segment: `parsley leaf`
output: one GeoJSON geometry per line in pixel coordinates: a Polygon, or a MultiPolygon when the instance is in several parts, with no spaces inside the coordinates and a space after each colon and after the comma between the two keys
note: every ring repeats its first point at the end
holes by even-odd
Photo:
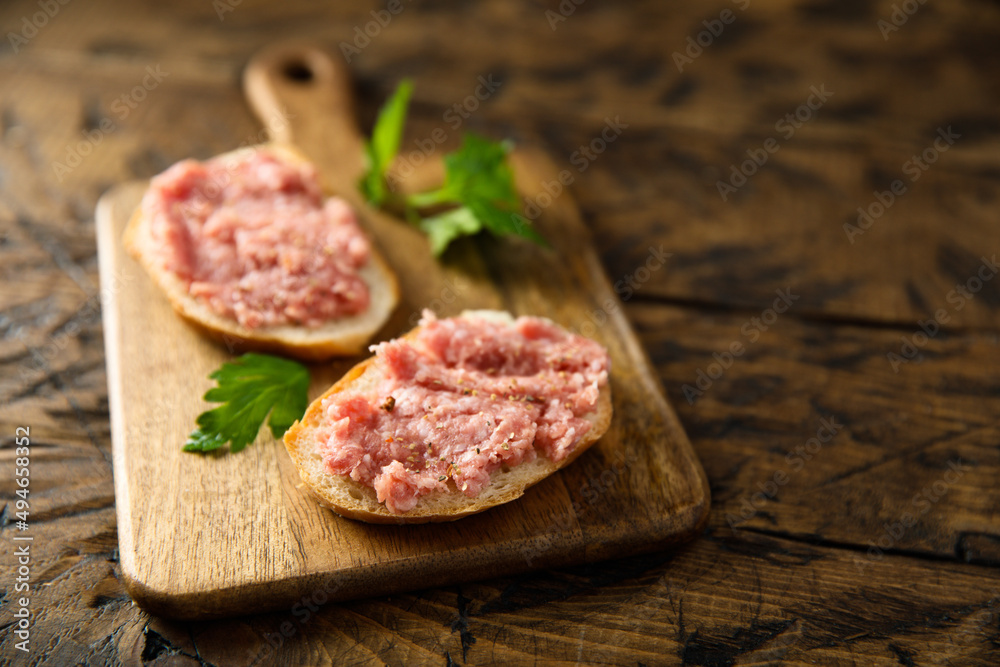
{"type": "Polygon", "coordinates": [[[386,185],[386,173],[397,151],[408,101],[412,90],[412,83],[404,80],[380,114],[373,131],[372,141],[366,145],[369,169],[361,182],[361,192],[375,205],[396,204],[403,208],[406,217],[428,235],[433,254],[440,257],[452,240],[464,235],[471,235],[485,229],[498,236],[517,235],[543,245],[548,245],[521,212],[521,199],[516,189],[508,158],[512,145],[508,142],[494,142],[475,134],[467,133],[460,148],[444,156],[445,180],[440,189],[408,195],[405,199],[391,196],[386,185]],[[420,212],[432,209],[432,214],[427,218],[420,212]]]}
{"type": "Polygon", "coordinates": [[[407,199],[415,207],[452,201],[465,201],[471,197],[502,203],[514,209],[519,202],[513,183],[513,176],[507,161],[507,155],[512,145],[506,142],[492,142],[474,133],[467,133],[460,148],[444,157],[445,173],[445,182],[439,190],[411,196],[407,199]]]}
{"type": "Polygon", "coordinates": [[[548,247],[548,243],[535,229],[529,220],[519,213],[512,211],[506,211],[479,199],[471,198],[467,200],[468,205],[485,227],[497,236],[512,235],[517,235],[532,241],[544,247],[548,247]]]}
{"type": "Polygon", "coordinates": [[[223,404],[199,415],[196,421],[198,428],[191,433],[183,451],[205,453],[221,448],[228,442],[232,453],[237,453],[253,442],[269,413],[268,425],[275,438],[280,438],[295,421],[303,415],[308,404],[309,370],[296,362],[268,355],[248,353],[229,363],[225,363],[208,377],[217,381],[217,387],[211,389],[203,396],[206,401],[223,404]]]}
{"type": "Polygon", "coordinates": [[[440,256],[451,241],[463,235],[473,234],[481,230],[481,224],[473,212],[467,207],[460,207],[432,217],[420,220],[418,224],[421,230],[427,234],[430,242],[432,253],[436,256],[440,256]]]}
{"type": "Polygon", "coordinates": [[[386,200],[388,194],[386,183],[385,174],[398,151],[410,97],[414,86],[410,80],[403,80],[393,95],[381,110],[374,126],[371,140],[364,145],[369,168],[359,185],[362,194],[373,204],[380,205],[386,200]]]}

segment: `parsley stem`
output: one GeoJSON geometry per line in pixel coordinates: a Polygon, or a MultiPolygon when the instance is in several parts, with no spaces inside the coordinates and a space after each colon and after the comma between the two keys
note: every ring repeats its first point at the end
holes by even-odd
{"type": "Polygon", "coordinates": [[[417,209],[426,208],[448,203],[461,203],[448,188],[442,188],[432,191],[412,194],[406,197],[406,202],[407,206],[417,209]]]}

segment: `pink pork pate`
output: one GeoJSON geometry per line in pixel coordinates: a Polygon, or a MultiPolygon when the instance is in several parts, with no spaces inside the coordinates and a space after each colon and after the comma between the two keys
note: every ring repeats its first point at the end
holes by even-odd
{"type": "Polygon", "coordinates": [[[369,262],[369,247],[348,204],[339,198],[323,199],[316,170],[309,163],[293,162],[270,150],[257,149],[200,162],[186,159],[153,179],[141,205],[162,267],[187,283],[189,293],[218,313],[250,329],[289,324],[316,327],[332,320],[365,312],[369,303],[369,288],[357,272],[369,262]]]}
{"type": "Polygon", "coordinates": [[[474,498],[490,484],[490,474],[504,466],[511,467],[542,455],[557,463],[568,455],[591,426],[584,416],[595,409],[601,388],[607,384],[610,361],[606,350],[594,341],[569,333],[547,320],[523,316],[511,324],[470,317],[439,320],[425,310],[417,336],[375,345],[376,363],[385,375],[373,392],[338,392],[323,402],[329,430],[321,436],[323,458],[330,471],[374,488],[378,499],[393,514],[411,511],[423,494],[449,490],[448,479],[469,498],[474,498]]]}

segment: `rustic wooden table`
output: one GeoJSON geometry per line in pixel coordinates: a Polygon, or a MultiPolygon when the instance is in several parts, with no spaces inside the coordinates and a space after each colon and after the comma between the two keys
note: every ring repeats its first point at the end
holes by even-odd
{"type": "Polygon", "coordinates": [[[1000,654],[1000,280],[995,280],[1000,242],[1000,6],[975,0],[947,3],[822,0],[717,0],[713,2],[397,2],[330,7],[304,1],[190,0],[168,3],[26,0],[0,6],[0,332],[3,534],[0,657],[30,664],[675,664],[717,666],[785,661],[815,664],[996,665],[1000,654]],[[409,145],[442,127],[452,145],[467,128],[543,146],[575,176],[572,184],[603,260],[708,473],[714,502],[705,532],[682,548],[610,562],[458,586],[216,622],[178,623],[150,616],[131,603],[119,580],[105,364],[93,221],[96,200],[112,183],[151,176],[184,156],[206,157],[264,138],[239,89],[240,68],[262,44],[297,36],[317,40],[351,60],[366,123],[401,76],[417,81],[409,145]],[[18,651],[15,461],[17,427],[31,427],[30,652],[18,651]],[[661,269],[650,271],[645,262],[657,253],[671,253],[661,269]]]}

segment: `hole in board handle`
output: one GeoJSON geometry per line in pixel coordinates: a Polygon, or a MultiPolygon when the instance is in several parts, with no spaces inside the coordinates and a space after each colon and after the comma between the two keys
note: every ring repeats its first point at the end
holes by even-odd
{"type": "Polygon", "coordinates": [[[291,81],[302,84],[311,82],[314,78],[314,74],[311,68],[304,62],[298,60],[294,60],[285,64],[282,71],[284,76],[291,81]]]}

